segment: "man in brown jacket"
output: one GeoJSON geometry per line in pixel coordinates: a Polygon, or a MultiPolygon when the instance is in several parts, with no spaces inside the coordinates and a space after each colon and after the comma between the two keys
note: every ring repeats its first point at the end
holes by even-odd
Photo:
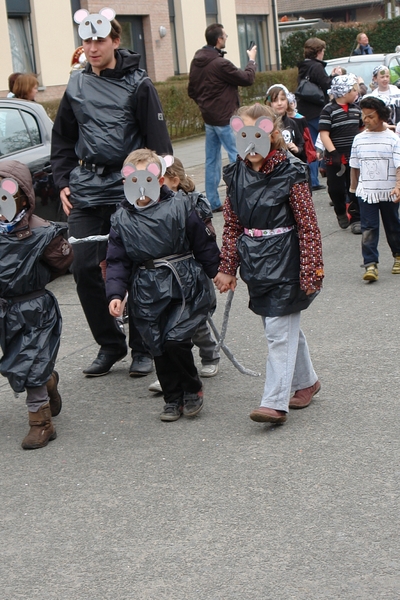
{"type": "Polygon", "coordinates": [[[249,86],[254,83],[256,67],[255,59],[257,50],[255,45],[247,51],[249,62],[244,70],[238,69],[228,60],[224,58],[227,35],[222,25],[215,23],[207,27],[205,34],[207,45],[196,52],[191,64],[189,78],[188,94],[198,105],[205,123],[206,139],[206,194],[214,213],[223,209],[218,194],[218,186],[220,182],[222,166],[221,153],[221,144],[225,148],[232,163],[236,160],[237,153],[234,135],[230,125],[230,119],[239,106],[238,86],[249,86]]]}

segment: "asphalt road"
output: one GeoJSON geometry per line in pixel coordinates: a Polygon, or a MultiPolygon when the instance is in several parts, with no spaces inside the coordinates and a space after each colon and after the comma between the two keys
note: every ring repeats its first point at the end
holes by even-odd
{"type": "MultiPolygon", "coordinates": [[[[62,343],[57,365],[64,408],[55,420],[59,437],[42,450],[24,452],[19,446],[28,429],[24,398],[15,399],[5,379],[0,380],[1,526],[0,598],[6,600],[131,600],[234,600],[400,599],[399,502],[399,383],[398,362],[399,334],[398,304],[400,276],[391,275],[392,258],[382,233],[380,279],[371,285],[362,281],[360,238],[338,228],[326,191],[315,194],[315,201],[323,237],[326,275],[324,290],[301,318],[323,389],[307,409],[292,412],[283,427],[253,423],[247,415],[260,403],[267,350],[259,318],[247,309],[247,290],[241,281],[235,294],[227,336],[227,343],[244,365],[263,374],[258,378],[241,375],[224,356],[218,376],[205,381],[205,407],[198,417],[165,424],[158,419],[163,400],[146,389],[156,376],[139,379],[128,378],[129,358],[117,364],[107,377],[86,379],[81,372],[98,353],[78,302],[71,275],[59,279],[50,286],[58,297],[64,320],[62,343]]],[[[220,296],[215,321],[220,325],[226,296],[220,296]]],[[[213,220],[220,236],[224,217],[218,212],[213,220]]]]}

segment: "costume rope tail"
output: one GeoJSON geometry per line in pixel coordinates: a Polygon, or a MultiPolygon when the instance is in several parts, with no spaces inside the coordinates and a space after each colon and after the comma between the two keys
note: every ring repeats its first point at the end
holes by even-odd
{"type": "Polygon", "coordinates": [[[221,333],[219,333],[210,315],[208,318],[208,322],[217,340],[217,345],[216,349],[217,351],[221,349],[239,372],[243,374],[255,377],[259,377],[261,374],[246,368],[238,361],[224,341],[226,335],[230,310],[232,303],[234,294],[233,290],[229,290],[224,311],[223,320],[221,328],[221,333]]]}

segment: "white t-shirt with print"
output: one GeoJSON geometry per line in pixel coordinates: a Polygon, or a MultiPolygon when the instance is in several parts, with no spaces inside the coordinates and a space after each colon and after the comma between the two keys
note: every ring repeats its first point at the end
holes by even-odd
{"type": "Polygon", "coordinates": [[[381,132],[371,132],[366,130],[354,137],[349,164],[352,167],[360,170],[359,182],[356,191],[356,195],[369,203],[377,203],[381,201],[392,201],[393,199],[389,192],[395,187],[396,179],[396,170],[400,165],[400,137],[396,135],[393,131],[387,129],[381,132]]]}

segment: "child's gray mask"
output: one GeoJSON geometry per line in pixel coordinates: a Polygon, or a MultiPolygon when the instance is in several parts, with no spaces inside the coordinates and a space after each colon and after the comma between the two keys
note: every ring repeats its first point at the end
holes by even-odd
{"type": "Polygon", "coordinates": [[[4,178],[0,183],[0,216],[4,216],[7,221],[11,222],[14,218],[16,214],[17,210],[16,202],[14,196],[18,190],[18,185],[16,181],[10,178],[4,178]]]}
{"type": "Polygon", "coordinates": [[[272,120],[265,116],[259,117],[254,126],[246,126],[239,116],[233,116],[230,121],[231,127],[235,133],[237,150],[240,157],[244,160],[248,154],[260,154],[263,158],[267,156],[270,150],[271,143],[269,134],[273,131],[274,127],[272,120]]]}

